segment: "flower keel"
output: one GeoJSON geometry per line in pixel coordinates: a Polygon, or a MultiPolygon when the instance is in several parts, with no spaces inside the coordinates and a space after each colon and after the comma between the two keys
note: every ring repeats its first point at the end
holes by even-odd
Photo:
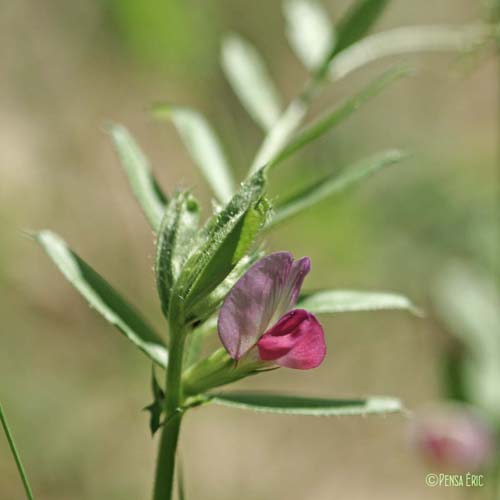
{"type": "Polygon", "coordinates": [[[315,368],[321,364],[326,354],[326,348],[323,329],[314,315],[302,309],[297,309],[287,313],[269,330],[261,338],[257,344],[260,357],[263,361],[272,361],[281,366],[303,370],[315,368]]]}

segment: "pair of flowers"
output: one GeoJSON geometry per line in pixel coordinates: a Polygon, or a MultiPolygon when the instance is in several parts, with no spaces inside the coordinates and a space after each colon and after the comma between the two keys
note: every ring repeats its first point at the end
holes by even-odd
{"type": "Polygon", "coordinates": [[[219,337],[228,354],[235,360],[251,358],[290,368],[305,370],[319,366],[325,357],[326,348],[322,326],[314,315],[303,309],[294,309],[305,277],[310,270],[310,259],[306,257],[295,261],[289,252],[277,252],[263,258],[251,267],[239,280],[226,297],[219,315],[218,326],[219,337]]]}

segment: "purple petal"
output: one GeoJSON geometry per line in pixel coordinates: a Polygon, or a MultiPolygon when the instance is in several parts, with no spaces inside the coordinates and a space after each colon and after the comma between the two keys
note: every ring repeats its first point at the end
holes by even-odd
{"type": "Polygon", "coordinates": [[[305,257],[293,262],[287,281],[283,290],[279,306],[275,312],[275,320],[277,321],[281,316],[293,308],[297,301],[304,279],[309,272],[311,267],[311,263],[309,257],[305,257]]]}
{"type": "Polygon", "coordinates": [[[314,315],[302,309],[297,309],[287,313],[269,330],[264,334],[257,344],[261,359],[265,361],[273,361],[277,364],[286,367],[304,370],[314,368],[320,365],[326,354],[326,348],[323,329],[314,315]]]}
{"type": "Polygon", "coordinates": [[[238,281],[226,297],[220,312],[218,322],[218,333],[223,345],[233,359],[238,359],[250,349],[267,329],[275,311],[281,300],[283,290],[292,268],[293,258],[289,252],[278,252],[265,257],[252,266],[238,281]]]}

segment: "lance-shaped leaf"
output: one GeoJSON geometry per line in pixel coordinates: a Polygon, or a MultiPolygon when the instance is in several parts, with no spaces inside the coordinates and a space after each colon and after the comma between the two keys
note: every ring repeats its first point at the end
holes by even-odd
{"type": "Polygon", "coordinates": [[[199,220],[199,207],[197,201],[189,192],[178,192],[170,201],[165,211],[158,234],[156,253],[156,263],[155,270],[157,287],[164,315],[168,318],[168,308],[173,287],[180,274],[183,264],[193,248],[199,220]]]}
{"type": "Polygon", "coordinates": [[[194,304],[208,295],[222,282],[246,253],[253,243],[257,234],[265,222],[270,208],[269,204],[263,197],[265,185],[265,172],[261,170],[243,184],[240,190],[222,211],[212,216],[201,230],[198,238],[199,246],[193,251],[184,265],[175,289],[175,296],[181,299],[186,313],[194,304]]]}
{"type": "Polygon", "coordinates": [[[143,210],[152,228],[156,232],[160,224],[167,200],[166,194],[164,194],[153,176],[149,162],[126,128],[120,125],[111,125],[109,129],[111,136],[122,166],[127,176],[133,192],[139,204],[143,210]]]}
{"type": "Polygon", "coordinates": [[[306,68],[313,70],[317,69],[324,61],[328,54],[333,50],[335,42],[335,35],[332,24],[326,11],[319,1],[315,0],[286,0],[284,4],[284,11],[287,22],[287,34],[289,42],[294,51],[306,68]]]}
{"type": "Polygon", "coordinates": [[[308,109],[308,104],[301,99],[295,99],[287,108],[274,126],[268,133],[265,138],[254,159],[250,168],[250,173],[253,173],[263,166],[268,165],[275,156],[284,148],[300,125],[305,117],[308,109]]]}
{"type": "Polygon", "coordinates": [[[390,0],[356,0],[337,26],[337,42],[331,54],[330,59],[343,50],[363,37],[372,27],[378,19],[388,4],[390,0]]]}
{"type": "Polygon", "coordinates": [[[227,161],[218,138],[203,115],[191,109],[167,105],[157,105],[154,110],[154,115],[161,119],[168,119],[172,121],[190,154],[220,201],[227,204],[235,190],[235,184],[230,166],[227,161]]]}
{"type": "Polygon", "coordinates": [[[349,98],[342,104],[338,107],[298,133],[296,137],[272,160],[270,166],[273,166],[284,160],[311,142],[317,139],[352,115],[363,104],[379,94],[389,85],[412,72],[407,68],[401,67],[396,67],[385,72],[373,81],[360,92],[349,98]]]}
{"type": "Polygon", "coordinates": [[[481,25],[449,26],[412,26],[400,27],[368,36],[351,45],[336,56],[332,61],[329,67],[329,75],[332,80],[338,80],[365,65],[382,58],[390,56],[426,52],[466,52],[478,46],[489,34],[488,29],[481,25]]]}
{"type": "Polygon", "coordinates": [[[310,186],[299,192],[284,202],[276,206],[273,217],[267,227],[273,226],[312,206],[330,196],[340,194],[349,188],[356,185],[368,177],[376,173],[385,167],[395,164],[405,158],[405,154],[400,151],[394,150],[389,150],[367,158],[346,169],[339,174],[331,175],[310,186]]]}
{"type": "Polygon", "coordinates": [[[177,473],[177,486],[178,500],[187,500],[186,491],[184,476],[184,469],[182,465],[182,461],[178,458],[177,473]]]}
{"type": "Polygon", "coordinates": [[[260,392],[226,392],[222,393],[207,394],[209,401],[220,405],[259,412],[311,416],[332,416],[382,414],[399,412],[404,410],[399,399],[384,397],[376,397],[345,399],[315,398],[284,395],[260,392]]]}
{"type": "Polygon", "coordinates": [[[203,321],[211,315],[222,303],[226,296],[241,277],[262,255],[262,252],[255,251],[247,255],[246,255],[238,262],[234,268],[222,282],[204,299],[196,305],[192,312],[193,316],[199,321],[203,321]]]}
{"type": "Polygon", "coordinates": [[[358,0],[340,23],[341,34],[337,33],[336,42],[333,49],[316,71],[313,78],[309,83],[304,92],[292,101],[278,121],[268,133],[257,153],[250,168],[250,174],[272,161],[286,145],[305,118],[310,102],[318,87],[328,74],[330,63],[340,50],[357,40],[354,27],[358,27],[357,33],[361,36],[365,33],[361,29],[363,24],[366,30],[370,28],[388,0],[358,0]]]}
{"type": "Polygon", "coordinates": [[[61,238],[49,231],[41,231],[34,236],[36,240],[66,278],[88,302],[90,306],[118,329],[133,343],[159,365],[166,367],[167,363],[167,350],[162,339],[131,305],[130,305],[95,271],[71,250],[61,238]]]}
{"type": "Polygon", "coordinates": [[[273,82],[262,59],[256,49],[248,42],[239,36],[234,34],[226,37],[222,45],[222,67],[231,86],[252,118],[265,130],[269,130],[279,118],[281,109],[281,100],[273,82]]]}
{"type": "Polygon", "coordinates": [[[450,332],[458,337],[465,346],[464,355],[460,365],[464,391],[468,400],[472,402],[500,421],[500,387],[498,382],[500,377],[500,297],[494,281],[483,271],[459,262],[448,265],[438,278],[433,294],[433,300],[440,318],[444,321],[450,332]]]}
{"type": "Polygon", "coordinates": [[[297,306],[308,310],[316,314],[321,314],[385,310],[407,310],[418,316],[422,315],[421,311],[405,296],[398,294],[383,292],[370,292],[346,290],[326,290],[318,292],[307,294],[300,297],[297,306]]]}

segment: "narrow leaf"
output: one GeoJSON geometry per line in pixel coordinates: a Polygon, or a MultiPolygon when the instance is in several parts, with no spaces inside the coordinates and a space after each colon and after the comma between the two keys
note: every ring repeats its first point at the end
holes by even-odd
{"type": "Polygon", "coordinates": [[[385,57],[406,54],[426,52],[465,52],[471,50],[483,41],[488,34],[487,30],[481,25],[451,26],[410,26],[397,28],[371,35],[360,40],[344,50],[333,59],[329,67],[329,75],[332,80],[338,80],[349,74],[355,70],[369,63],[385,57]]]}
{"type": "Polygon", "coordinates": [[[271,167],[284,160],[311,142],[317,139],[352,115],[363,104],[379,94],[388,86],[401,78],[410,74],[408,68],[396,67],[384,73],[373,81],[359,93],[351,97],[338,107],[306,128],[295,137],[271,162],[271,167]]]}
{"type": "Polygon", "coordinates": [[[262,169],[244,183],[240,190],[223,210],[208,220],[205,226],[200,232],[201,245],[190,255],[184,266],[175,289],[176,297],[182,300],[186,308],[192,307],[196,302],[205,297],[221,283],[246,253],[253,243],[256,236],[266,220],[270,208],[263,196],[265,184],[265,174],[262,169]]]}
{"type": "Polygon", "coordinates": [[[335,34],[327,12],[319,2],[315,0],[286,0],[284,4],[284,11],[287,22],[287,34],[289,42],[294,51],[305,67],[310,70],[314,70],[318,68],[333,49],[335,42],[335,34]]]}
{"type": "Polygon", "coordinates": [[[166,195],[162,192],[152,173],[151,168],[148,161],[126,128],[120,125],[111,125],[109,130],[116,150],[118,154],[121,164],[128,178],[132,190],[146,217],[154,231],[158,230],[167,199],[166,195]]]}
{"type": "Polygon", "coordinates": [[[180,274],[182,266],[193,247],[199,220],[199,205],[193,196],[186,192],[179,192],[172,199],[167,207],[159,230],[156,253],[156,264],[155,268],[157,288],[161,302],[163,314],[167,317],[171,293],[176,281],[180,274]]]}
{"type": "Polygon", "coordinates": [[[154,361],[165,368],[167,362],[167,351],[163,340],[129,304],[97,273],[70,249],[62,239],[50,231],[41,231],[34,236],[36,240],[66,278],[88,302],[91,307],[117,328],[133,343],[154,361]]]}
{"type": "Polygon", "coordinates": [[[177,484],[178,496],[178,500],[187,500],[186,491],[184,476],[184,468],[180,459],[178,459],[177,470],[177,484]]]}
{"type": "Polygon", "coordinates": [[[365,30],[369,29],[388,0],[357,0],[353,8],[349,10],[347,14],[340,23],[340,35],[336,31],[336,42],[333,48],[321,65],[316,71],[313,78],[308,84],[305,89],[289,106],[267,135],[257,153],[249,170],[251,174],[273,161],[286,146],[293,134],[299,127],[306,115],[311,100],[317,90],[319,85],[327,76],[331,60],[335,57],[340,50],[357,40],[354,27],[358,28],[358,33],[364,34],[360,28],[365,24],[365,30]],[[367,15],[364,21],[362,18],[367,15]]]}
{"type": "Polygon", "coordinates": [[[376,397],[349,399],[334,399],[291,396],[269,393],[247,392],[230,392],[226,393],[209,394],[210,402],[220,405],[259,412],[311,416],[331,416],[381,414],[400,412],[403,408],[400,401],[394,398],[376,397]]]}
{"type": "Polygon", "coordinates": [[[332,53],[331,58],[349,46],[362,38],[372,27],[378,19],[388,4],[390,0],[356,0],[339,24],[337,28],[337,43],[332,53]]]}
{"type": "Polygon", "coordinates": [[[256,49],[248,42],[239,36],[234,34],[226,37],[222,45],[222,68],[231,86],[252,118],[265,130],[269,130],[279,118],[281,110],[281,100],[273,82],[262,59],[256,49]]]}
{"type": "Polygon", "coordinates": [[[500,421],[500,387],[498,382],[500,378],[500,295],[494,281],[483,271],[459,262],[455,262],[444,269],[443,273],[439,276],[433,293],[433,300],[440,318],[444,321],[451,334],[455,334],[465,346],[464,355],[461,366],[464,389],[467,399],[500,421]]]}
{"type": "Polygon", "coordinates": [[[266,165],[270,164],[271,160],[284,148],[300,125],[305,117],[307,112],[308,106],[302,99],[295,99],[288,107],[273,127],[266,136],[254,159],[250,168],[250,174],[254,173],[260,168],[266,165]]]}
{"type": "Polygon", "coordinates": [[[0,401],[0,423],[2,427],[4,432],[10,449],[12,454],[20,477],[22,482],[25,494],[28,500],[33,500],[33,495],[31,487],[25,470],[15,443],[12,433],[10,429],[4,412],[0,401]]]}
{"type": "Polygon", "coordinates": [[[196,305],[192,312],[193,316],[199,321],[203,321],[211,315],[222,303],[229,292],[241,277],[262,255],[262,253],[256,251],[244,256],[222,282],[204,299],[196,305]]]}
{"type": "Polygon", "coordinates": [[[451,330],[467,347],[475,355],[481,358],[486,358],[493,354],[496,359],[500,361],[500,296],[495,287],[495,282],[484,273],[458,261],[448,265],[438,277],[436,281],[433,293],[433,300],[440,316],[451,330]]]}
{"type": "Polygon", "coordinates": [[[316,183],[299,192],[295,195],[281,204],[276,205],[273,217],[268,226],[273,226],[294,215],[312,206],[330,196],[340,194],[349,188],[359,183],[371,175],[376,173],[385,167],[397,163],[406,157],[403,152],[395,150],[389,150],[367,158],[346,169],[339,174],[330,175],[316,183]]]}
{"type": "Polygon", "coordinates": [[[418,308],[405,296],[397,294],[385,292],[371,292],[344,290],[326,290],[301,296],[298,302],[297,306],[316,314],[322,314],[363,311],[392,310],[406,310],[420,316],[422,314],[418,308]]]}
{"type": "Polygon", "coordinates": [[[199,113],[191,109],[159,104],[154,110],[155,116],[161,119],[168,119],[172,121],[194,161],[200,169],[219,200],[225,203],[229,201],[235,190],[235,185],[230,167],[226,159],[219,141],[206,119],[199,113]]]}

